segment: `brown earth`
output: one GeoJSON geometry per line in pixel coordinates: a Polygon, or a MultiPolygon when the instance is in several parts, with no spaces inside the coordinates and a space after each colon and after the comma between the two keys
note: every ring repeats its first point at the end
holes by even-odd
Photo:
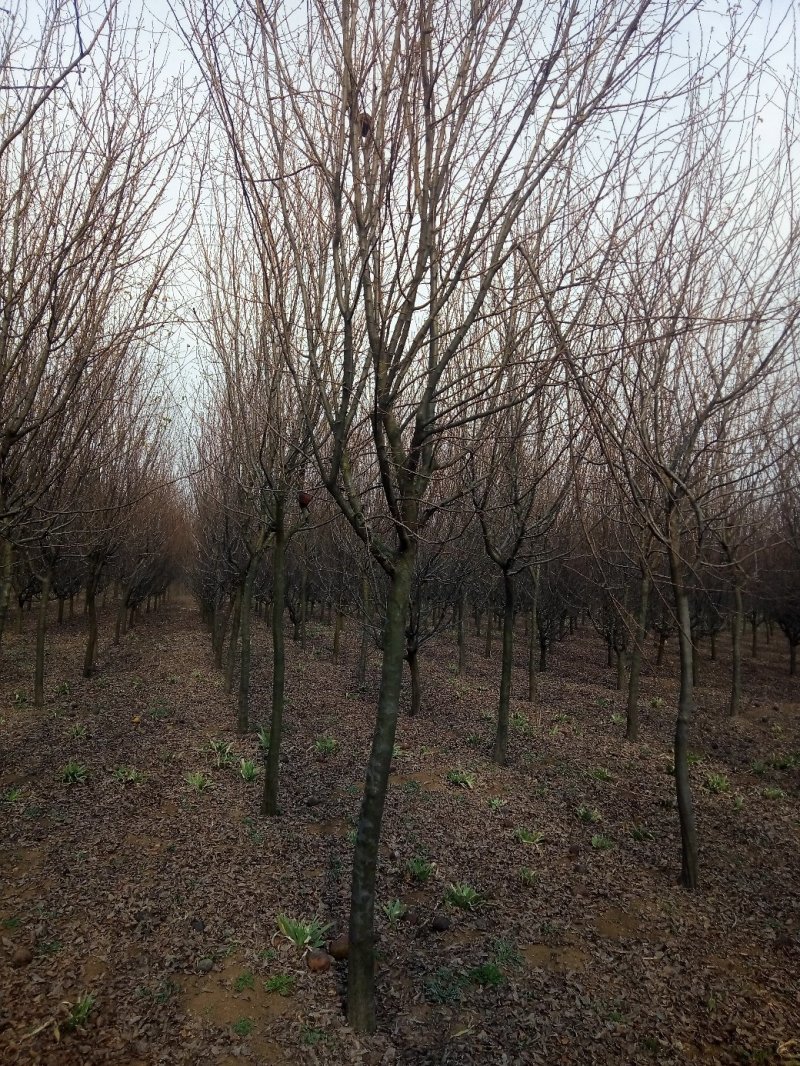
{"type": "MultiPolygon", "coordinates": [[[[290,642],[281,819],[266,822],[257,816],[261,775],[250,785],[238,774],[241,756],[261,762],[255,737],[235,737],[235,709],[210,661],[209,641],[189,600],[144,617],[119,648],[101,645],[99,675],[87,682],[80,677],[83,619],[51,628],[46,707],[31,708],[33,619],[5,638],[0,673],[0,1062],[52,1064],[359,1063],[391,1064],[800,1063],[800,695],[778,636],[745,666],[746,711],[736,723],[725,720],[728,650],[721,640],[717,663],[704,658],[692,744],[701,854],[701,890],[691,896],[678,887],[679,846],[670,755],[675,653],[643,678],[641,743],[624,743],[624,704],[598,639],[586,628],[555,647],[536,710],[516,699],[508,769],[489,762],[499,662],[482,658],[483,641],[473,637],[468,681],[457,679],[450,635],[425,649],[423,711],[416,720],[402,716],[386,812],[379,875],[379,1031],[360,1039],[346,1026],[342,1008],[346,960],[316,975],[277,930],[277,914],[331,923],[330,936],[346,931],[352,839],[377,689],[377,657],[363,692],[352,682],[357,640],[344,641],[341,665],[330,662],[331,628],[312,623],[306,650],[290,642]],[[477,907],[462,910],[444,900],[451,883],[467,883],[480,894],[477,907]],[[210,740],[233,741],[235,762],[216,767],[210,740]],[[60,774],[70,758],[87,770],[85,783],[66,784],[60,774]],[[414,881],[406,865],[414,857],[433,864],[428,882],[414,881]],[[447,782],[453,768],[475,773],[471,789],[447,782]],[[390,919],[381,908],[396,899],[408,907],[404,917],[390,919]],[[335,751],[321,756],[313,743],[322,736],[335,738],[335,751]],[[143,780],[124,784],[115,772],[133,766],[143,780]],[[211,786],[198,792],[186,779],[203,772],[211,786]],[[543,834],[538,844],[520,841],[517,829],[543,834]],[[86,994],[94,997],[85,1019],[74,1010],[86,994]]],[[[256,624],[253,720],[266,716],[270,676],[267,633],[256,624]]],[[[525,649],[520,631],[516,685],[525,692],[525,649]]]]}

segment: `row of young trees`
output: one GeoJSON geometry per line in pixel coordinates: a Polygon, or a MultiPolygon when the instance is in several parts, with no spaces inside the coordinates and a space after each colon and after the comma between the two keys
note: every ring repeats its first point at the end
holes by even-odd
{"type": "MultiPolygon", "coordinates": [[[[179,17],[185,41],[203,74],[212,111],[213,180],[201,227],[204,296],[196,327],[212,368],[199,447],[206,473],[196,484],[195,521],[202,562],[198,585],[221,649],[224,594],[234,588],[231,629],[242,634],[239,724],[246,728],[249,619],[258,573],[269,574],[274,658],[271,743],[264,810],[275,813],[283,680],[283,627],[288,545],[307,593],[312,569],[301,538],[310,524],[325,521],[333,557],[354,552],[332,519],[340,515],[362,546],[373,611],[381,606],[382,677],[353,862],[347,1016],[358,1030],[374,1027],[374,892],[380,830],[406,660],[413,669],[423,622],[447,614],[425,580],[461,589],[468,536],[482,543],[488,587],[502,590],[502,666],[495,759],[505,758],[514,614],[529,598],[543,631],[547,577],[579,543],[606,601],[596,609],[616,651],[640,653],[652,601],[676,626],[682,670],[674,753],[685,886],[697,886],[697,838],[688,776],[687,743],[693,708],[693,664],[704,590],[721,586],[732,597],[734,646],[740,648],[747,579],[781,491],[796,500],[797,239],[792,81],[777,74],[789,25],[765,26],[756,7],[736,7],[704,21],[693,4],[645,2],[528,4],[523,0],[418,0],[388,3],[213,5],[184,0],[179,17]]],[[[783,520],[771,526],[781,551],[790,551],[783,520]]],[[[740,681],[734,682],[731,710],[738,710],[740,681]]]]}
{"type": "Polygon", "coordinates": [[[14,593],[20,608],[36,596],[39,602],[34,690],[37,705],[44,700],[44,654],[48,601],[71,599],[82,587],[89,626],[83,674],[91,676],[97,651],[97,595],[112,579],[121,585],[121,628],[125,610],[162,591],[176,568],[184,512],[174,482],[173,404],[166,386],[164,344],[173,318],[165,298],[192,215],[170,204],[180,187],[190,104],[178,85],[164,86],[154,49],[143,49],[138,34],[114,3],[98,7],[49,0],[37,8],[5,10],[0,28],[0,458],[0,643],[14,593]]]}

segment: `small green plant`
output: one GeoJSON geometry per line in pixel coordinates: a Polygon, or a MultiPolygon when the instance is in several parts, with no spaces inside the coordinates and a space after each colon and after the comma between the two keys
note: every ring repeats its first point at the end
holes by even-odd
{"type": "Polygon", "coordinates": [[[506,805],[508,801],[499,797],[492,797],[488,802],[489,808],[494,812],[499,810],[506,805]]]}
{"type": "Polygon", "coordinates": [[[330,927],[330,923],[323,923],[320,918],[315,918],[308,922],[293,919],[283,914],[279,914],[277,918],[278,927],[280,935],[300,949],[313,948],[321,948],[324,943],[325,934],[330,927]]]}
{"type": "Polygon", "coordinates": [[[215,759],[215,763],[218,768],[230,766],[234,762],[233,743],[218,739],[212,739],[210,742],[210,747],[215,759]]]}
{"type": "Polygon", "coordinates": [[[268,751],[270,740],[270,730],[263,725],[258,727],[257,732],[257,736],[260,749],[264,752],[268,751]]]}
{"type": "Polygon", "coordinates": [[[12,786],[5,791],[2,795],[2,799],[5,803],[12,804],[19,802],[23,799],[23,788],[16,786],[12,786]]]}
{"type": "Polygon", "coordinates": [[[614,842],[611,838],[603,834],[594,834],[591,838],[591,845],[594,849],[604,851],[613,848],[614,842]]]}
{"type": "Polygon", "coordinates": [[[198,771],[185,774],[185,779],[188,785],[197,792],[202,792],[211,786],[211,779],[207,777],[204,773],[198,771]]]}
{"type": "Polygon", "coordinates": [[[440,1004],[452,1004],[460,1001],[465,982],[464,974],[449,967],[442,967],[423,979],[423,989],[425,997],[432,1002],[440,1004]]]}
{"type": "Polygon", "coordinates": [[[327,1036],[324,1030],[307,1026],[302,1026],[300,1033],[302,1043],[312,1047],[327,1041],[327,1036]]]}
{"type": "Polygon", "coordinates": [[[170,714],[170,707],[160,704],[149,708],[147,712],[152,719],[159,721],[165,719],[170,714]]]}
{"type": "Polygon", "coordinates": [[[493,942],[492,948],[495,962],[499,965],[506,965],[517,966],[521,964],[522,959],[520,953],[515,944],[511,941],[503,939],[498,939],[493,942]]]}
{"type": "Polygon", "coordinates": [[[19,706],[23,705],[27,703],[27,696],[25,692],[20,690],[15,690],[13,694],[13,702],[14,706],[19,706]]]}
{"type": "Polygon", "coordinates": [[[64,1026],[69,1030],[84,1026],[94,1006],[95,1000],[94,996],[88,993],[85,993],[69,1006],[67,1019],[64,1026]]]}
{"type": "Polygon", "coordinates": [[[60,773],[61,780],[68,784],[82,784],[87,780],[88,772],[85,766],[72,759],[71,758],[62,769],[60,773]]]}
{"type": "Polygon", "coordinates": [[[728,793],[730,789],[730,783],[725,775],[714,773],[709,773],[706,778],[706,786],[709,791],[716,794],[728,793]]]}
{"type": "Polygon", "coordinates": [[[631,830],[631,836],[634,841],[641,842],[654,839],[653,833],[645,827],[638,825],[634,825],[631,830]]]}
{"type": "Polygon", "coordinates": [[[292,975],[280,973],[268,978],[264,983],[265,992],[277,994],[284,997],[291,995],[294,991],[295,979],[292,975]]]}
{"type": "Polygon", "coordinates": [[[333,738],[328,736],[324,736],[317,739],[314,744],[314,748],[317,754],[325,756],[332,754],[337,749],[337,741],[333,738]]]}
{"type": "Polygon", "coordinates": [[[689,767],[694,766],[702,762],[702,755],[698,753],[693,752],[689,752],[687,755],[687,763],[689,767]]]}
{"type": "Polygon", "coordinates": [[[351,846],[355,846],[357,842],[358,835],[358,831],[356,827],[353,827],[348,830],[346,834],[346,840],[351,846]]]}
{"type": "Polygon", "coordinates": [[[785,798],[786,793],[780,787],[767,787],[763,789],[762,794],[765,798],[772,800],[779,800],[785,798]]]}
{"type": "Polygon", "coordinates": [[[64,681],[58,685],[57,689],[57,693],[60,695],[67,696],[71,694],[71,690],[70,685],[68,681],[64,681]]]}
{"type": "Polygon", "coordinates": [[[233,983],[233,988],[236,993],[240,993],[249,990],[254,990],[255,986],[255,979],[252,971],[246,970],[239,974],[233,983]]]}
{"type": "Polygon", "coordinates": [[[589,771],[589,775],[596,780],[604,782],[609,782],[613,780],[613,776],[607,768],[599,767],[589,771]]]}
{"type": "Polygon", "coordinates": [[[480,734],[474,733],[467,736],[467,743],[472,747],[476,749],[482,747],[483,743],[483,739],[480,734]]]}
{"type": "Polygon", "coordinates": [[[518,712],[513,714],[511,717],[511,724],[513,729],[524,735],[529,735],[532,730],[529,722],[527,718],[524,714],[518,712]]]}
{"type": "Polygon", "coordinates": [[[123,784],[139,784],[144,780],[144,776],[141,772],[134,768],[129,766],[124,765],[114,769],[113,776],[116,780],[123,784]]]}
{"type": "Polygon", "coordinates": [[[522,866],[519,872],[520,881],[525,885],[529,887],[535,885],[539,878],[539,873],[530,867],[522,866]]]}
{"type": "Polygon", "coordinates": [[[530,830],[522,826],[520,826],[514,829],[513,836],[518,842],[529,845],[539,845],[544,841],[545,836],[543,832],[530,830]]]}
{"type": "Polygon", "coordinates": [[[411,794],[418,794],[421,790],[421,785],[417,780],[411,779],[404,783],[403,788],[406,793],[411,794]]]}
{"type": "Polygon", "coordinates": [[[406,913],[407,909],[400,899],[394,899],[384,905],[382,909],[389,922],[393,924],[403,917],[406,913]]]}
{"type": "Polygon", "coordinates": [[[481,904],[482,898],[479,892],[467,883],[451,883],[447,888],[445,895],[445,901],[462,909],[473,910],[481,904]]]}
{"type": "Polygon", "coordinates": [[[655,709],[659,709],[663,708],[664,704],[663,698],[657,696],[652,698],[650,702],[651,706],[655,709]]]}
{"type": "Polygon", "coordinates": [[[21,919],[17,916],[12,916],[1,921],[0,922],[0,928],[7,930],[14,930],[19,928],[21,924],[21,919]]]}
{"type": "Polygon", "coordinates": [[[600,811],[595,808],[591,808],[584,804],[582,804],[575,810],[580,820],[585,823],[599,823],[602,819],[600,811]]]}
{"type": "Polygon", "coordinates": [[[742,795],[738,794],[734,796],[733,803],[733,809],[738,812],[742,810],[744,805],[744,799],[742,795]]]}
{"type": "Polygon", "coordinates": [[[430,879],[434,872],[434,865],[423,857],[419,856],[414,856],[406,863],[406,869],[411,878],[418,883],[425,883],[430,879]]]}
{"type": "Polygon", "coordinates": [[[469,971],[468,976],[472,982],[482,987],[491,987],[496,988],[503,984],[504,980],[504,976],[500,968],[494,963],[488,962],[480,965],[469,971]]]}
{"type": "Polygon", "coordinates": [[[474,773],[460,769],[453,769],[447,773],[446,778],[447,782],[458,787],[464,787],[469,789],[473,789],[475,783],[476,777],[474,773]]]}
{"type": "Polygon", "coordinates": [[[755,760],[751,765],[751,770],[755,775],[760,776],[766,773],[767,769],[768,769],[767,764],[764,760],[755,760]]]}
{"type": "Polygon", "coordinates": [[[251,1018],[242,1017],[233,1023],[231,1028],[236,1035],[241,1038],[247,1038],[253,1030],[254,1024],[251,1018]]]}
{"type": "Polygon", "coordinates": [[[69,735],[74,739],[85,739],[88,735],[88,729],[86,725],[80,723],[76,723],[69,729],[69,735]]]}
{"type": "Polygon", "coordinates": [[[611,720],[614,725],[619,726],[625,724],[625,717],[621,714],[615,711],[611,716],[611,720]]]}
{"type": "Polygon", "coordinates": [[[253,782],[257,776],[258,772],[258,769],[255,763],[251,760],[243,758],[240,761],[240,775],[245,782],[253,782]]]}

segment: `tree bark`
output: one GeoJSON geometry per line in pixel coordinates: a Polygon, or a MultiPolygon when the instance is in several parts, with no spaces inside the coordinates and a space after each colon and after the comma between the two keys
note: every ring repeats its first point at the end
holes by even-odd
{"type": "Polygon", "coordinates": [[[486,630],[484,650],[484,659],[491,659],[493,624],[493,613],[491,609],[488,609],[486,617],[486,630]]]}
{"type": "Polygon", "coordinates": [[[789,672],[790,676],[796,676],[797,644],[790,641],[789,652],[789,672]]]}
{"type": "Polygon", "coordinates": [[[414,560],[414,548],[409,546],[397,559],[390,584],[384,629],[382,667],[379,701],[358,826],[353,865],[349,934],[350,946],[348,969],[348,1020],[357,1032],[372,1032],[375,1028],[375,993],[374,984],[375,944],[374,927],[375,885],[381,824],[396,732],[405,650],[405,626],[414,560]]]}
{"type": "Polygon", "coordinates": [[[510,698],[513,667],[514,611],[514,577],[507,569],[503,573],[504,603],[502,638],[501,675],[497,725],[492,757],[495,764],[505,767],[507,760],[510,698]]]}

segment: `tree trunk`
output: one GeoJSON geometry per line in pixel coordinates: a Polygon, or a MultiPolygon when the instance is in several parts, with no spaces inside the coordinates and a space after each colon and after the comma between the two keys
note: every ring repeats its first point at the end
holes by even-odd
{"type": "Polygon", "coordinates": [[[223,657],[224,653],[225,639],[231,619],[234,606],[234,597],[230,597],[227,607],[227,610],[223,613],[221,609],[217,611],[217,624],[212,643],[215,666],[221,670],[223,666],[223,657]]]}
{"type": "Polygon", "coordinates": [[[226,667],[226,692],[231,693],[233,689],[233,681],[238,650],[241,612],[242,588],[240,583],[236,589],[228,651],[228,655],[226,667]]]}
{"type": "Polygon", "coordinates": [[[384,628],[381,681],[377,713],[360,814],[353,863],[349,933],[350,945],[348,969],[348,1020],[357,1032],[372,1032],[375,1028],[375,991],[374,984],[375,946],[374,927],[375,885],[381,824],[395,739],[405,651],[405,625],[414,560],[414,549],[410,548],[398,557],[390,584],[384,628]]]}
{"type": "Polygon", "coordinates": [[[64,602],[65,602],[63,597],[59,597],[58,602],[58,608],[57,621],[58,625],[63,625],[64,609],[64,602]]]}
{"type": "Polygon", "coordinates": [[[8,606],[10,601],[12,581],[13,551],[12,542],[8,539],[2,538],[2,550],[0,554],[0,643],[1,645],[8,611],[8,606]]]}
{"type": "Polygon", "coordinates": [[[538,563],[533,572],[533,586],[528,633],[528,703],[535,703],[538,695],[537,670],[536,657],[535,653],[538,642],[538,589],[540,568],[538,563]]]}
{"type": "Polygon", "coordinates": [[[273,650],[272,695],[270,727],[270,739],[267,755],[261,813],[270,817],[278,815],[279,775],[283,720],[285,671],[285,654],[284,621],[286,590],[286,572],[285,565],[286,539],[284,525],[284,506],[282,498],[278,498],[277,505],[272,557],[272,591],[271,624],[273,650]]]}
{"type": "Polygon", "coordinates": [[[666,642],[667,638],[665,633],[663,631],[659,633],[659,640],[656,664],[657,668],[663,664],[666,642]]]}
{"type": "Polygon", "coordinates": [[[734,612],[731,628],[732,650],[732,679],[729,712],[730,717],[736,717],[740,711],[742,689],[741,674],[741,641],[744,623],[742,593],[738,583],[734,583],[734,612]]]}
{"type": "Polygon", "coordinates": [[[510,698],[513,667],[514,613],[514,576],[506,570],[503,573],[504,601],[500,688],[497,725],[492,757],[495,764],[505,767],[507,760],[510,698]]]}
{"type": "Polygon", "coordinates": [[[796,672],[797,644],[790,641],[789,650],[789,672],[790,676],[795,676],[796,672]]]}
{"type": "Polygon", "coordinates": [[[129,588],[127,584],[123,584],[118,602],[115,628],[114,645],[119,646],[121,638],[125,631],[125,622],[127,611],[127,600],[129,593],[129,588]]]}
{"type": "Polygon", "coordinates": [[[538,626],[539,642],[539,649],[540,653],[539,658],[539,672],[543,673],[547,671],[547,639],[545,634],[542,630],[541,626],[538,626]]]}
{"type": "Polygon", "coordinates": [[[467,602],[466,591],[462,591],[459,605],[458,616],[458,676],[463,679],[466,675],[466,624],[467,602]]]}
{"type": "Polygon", "coordinates": [[[715,662],[717,657],[716,640],[716,631],[712,631],[710,635],[710,659],[715,662]]]}
{"type": "Polygon", "coordinates": [[[490,659],[491,657],[493,623],[493,611],[488,609],[486,619],[486,631],[484,651],[484,659],[490,659]]]}
{"type": "Polygon", "coordinates": [[[417,716],[421,707],[421,686],[419,660],[418,652],[416,648],[411,648],[407,650],[406,658],[408,663],[411,685],[411,701],[409,713],[411,717],[417,716]]]}
{"type": "Polygon", "coordinates": [[[300,602],[299,623],[300,639],[301,647],[306,648],[308,603],[307,598],[307,568],[304,560],[301,573],[300,602]]]}
{"type": "Polygon", "coordinates": [[[637,628],[631,655],[626,716],[626,741],[635,742],[638,738],[639,729],[638,710],[638,700],[642,658],[647,628],[647,615],[650,591],[650,581],[648,573],[643,573],[641,578],[639,610],[637,618],[637,628]]]}
{"type": "Polygon", "coordinates": [[[99,570],[93,570],[86,585],[86,607],[88,615],[89,630],[84,661],[83,676],[87,678],[91,677],[94,669],[94,659],[98,633],[96,605],[96,591],[99,578],[99,570]]]}
{"type": "Polygon", "coordinates": [[[242,593],[240,618],[241,650],[238,701],[237,730],[240,735],[246,734],[249,727],[249,701],[251,662],[251,620],[252,588],[258,561],[258,554],[252,557],[248,566],[242,593]]]}
{"type": "Polygon", "coordinates": [[[43,579],[41,587],[41,597],[37,621],[35,667],[34,692],[34,705],[40,707],[44,705],[44,679],[45,649],[48,605],[52,574],[48,569],[43,579]]]}
{"type": "Polygon", "coordinates": [[[333,642],[332,656],[334,663],[338,663],[340,654],[341,636],[343,617],[343,613],[340,606],[337,605],[335,616],[333,642]]]}
{"type": "Polygon", "coordinates": [[[753,612],[751,616],[751,657],[755,660],[758,656],[758,625],[755,612],[753,612]]]}
{"type": "Polygon", "coordinates": [[[616,687],[618,691],[622,691],[625,687],[626,654],[624,649],[620,649],[615,652],[616,658],[616,687]]]}
{"type": "Polygon", "coordinates": [[[688,890],[695,890],[698,882],[698,850],[697,833],[689,778],[688,755],[688,732],[694,709],[693,698],[692,641],[689,602],[681,572],[680,549],[680,539],[674,518],[670,515],[670,539],[668,547],[671,579],[677,614],[680,663],[680,689],[674,741],[674,757],[676,792],[681,832],[682,860],[681,882],[688,890]]]}

